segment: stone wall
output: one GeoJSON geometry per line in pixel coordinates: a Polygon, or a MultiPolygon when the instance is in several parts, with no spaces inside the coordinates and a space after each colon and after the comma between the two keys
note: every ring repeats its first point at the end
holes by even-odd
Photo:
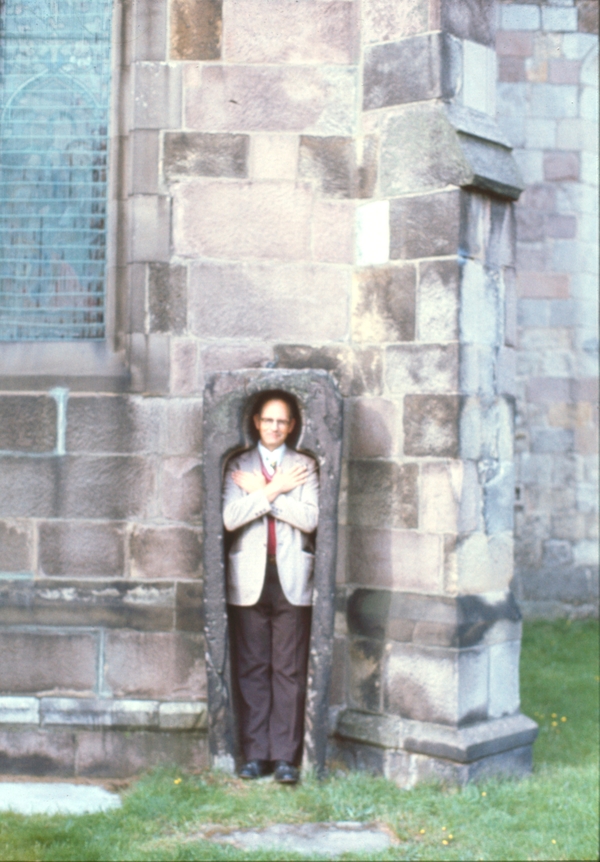
{"type": "Polygon", "coordinates": [[[554,3],[500,4],[497,49],[499,59],[498,120],[515,149],[515,155],[528,187],[517,205],[518,277],[518,338],[516,454],[517,473],[515,590],[525,612],[533,615],[598,613],[598,27],[598,2],[563,0],[554,3]]]}
{"type": "Polygon", "coordinates": [[[523,773],[529,768],[536,725],[519,713],[518,670],[520,615],[510,593],[513,570],[513,417],[516,323],[513,202],[523,187],[507,141],[495,123],[494,6],[489,2],[398,0],[129,0],[117,5],[118,67],[113,152],[113,336],[101,350],[46,349],[44,363],[37,348],[12,350],[0,396],[1,633],[9,660],[0,666],[1,769],[120,774],[169,759],[195,766],[207,763],[202,508],[220,506],[219,498],[202,499],[202,391],[211,374],[246,368],[323,369],[338,383],[345,410],[332,694],[332,755],[382,772],[405,784],[433,774],[461,781],[494,770],[523,773]],[[61,370],[58,354],[82,357],[61,370]]]}

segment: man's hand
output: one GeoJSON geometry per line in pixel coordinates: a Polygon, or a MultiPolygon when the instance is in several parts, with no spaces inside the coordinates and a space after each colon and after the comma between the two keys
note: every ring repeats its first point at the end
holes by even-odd
{"type": "Polygon", "coordinates": [[[252,472],[246,472],[237,470],[232,473],[232,478],[235,484],[247,493],[249,494],[259,490],[263,490],[267,484],[266,480],[261,471],[256,470],[252,472]]]}
{"type": "Polygon", "coordinates": [[[285,493],[305,483],[308,475],[308,468],[304,465],[297,465],[288,471],[283,472],[278,468],[270,482],[265,487],[266,497],[272,503],[279,494],[285,493]]]}

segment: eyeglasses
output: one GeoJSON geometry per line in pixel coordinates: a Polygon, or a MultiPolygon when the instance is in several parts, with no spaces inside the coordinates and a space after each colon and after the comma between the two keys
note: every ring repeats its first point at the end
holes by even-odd
{"type": "Polygon", "coordinates": [[[260,417],[260,422],[265,425],[271,427],[275,426],[279,428],[283,428],[288,426],[290,424],[290,420],[283,420],[279,419],[267,418],[260,417]]]}

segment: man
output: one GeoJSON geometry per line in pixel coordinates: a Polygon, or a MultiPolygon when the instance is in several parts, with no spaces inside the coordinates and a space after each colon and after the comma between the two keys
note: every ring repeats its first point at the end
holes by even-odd
{"type": "Polygon", "coordinates": [[[258,778],[273,771],[277,782],[293,784],[299,780],[298,764],[301,756],[308,653],[310,630],[314,553],[313,536],[318,520],[318,476],[315,461],[285,445],[295,426],[291,397],[282,392],[260,399],[253,421],[259,437],[258,446],[235,457],[228,466],[224,489],[223,524],[233,535],[228,555],[227,590],[240,701],[241,740],[245,761],[239,775],[246,779],[258,778]]]}

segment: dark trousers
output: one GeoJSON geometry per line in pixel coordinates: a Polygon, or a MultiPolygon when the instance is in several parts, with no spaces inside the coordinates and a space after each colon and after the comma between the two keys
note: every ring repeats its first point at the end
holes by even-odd
{"type": "Polygon", "coordinates": [[[280,584],[276,565],[271,563],[267,565],[264,585],[258,604],[248,607],[230,606],[234,652],[234,667],[236,667],[240,704],[241,741],[245,760],[283,760],[298,764],[301,757],[311,612],[310,607],[292,605],[287,601],[280,584]]]}

